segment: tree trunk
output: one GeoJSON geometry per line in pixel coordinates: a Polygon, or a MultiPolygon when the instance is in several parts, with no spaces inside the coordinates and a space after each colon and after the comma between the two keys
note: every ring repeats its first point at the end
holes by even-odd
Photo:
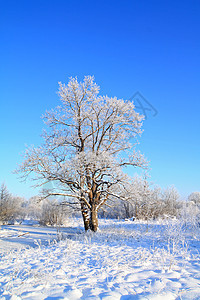
{"type": "Polygon", "coordinates": [[[135,218],[138,219],[139,219],[138,216],[138,205],[136,201],[135,204],[135,218]]]}
{"type": "Polygon", "coordinates": [[[124,203],[125,214],[125,218],[131,218],[132,216],[131,210],[131,206],[130,203],[126,202],[127,203],[124,203]]]}
{"type": "Polygon", "coordinates": [[[84,225],[85,231],[87,231],[90,227],[90,220],[87,205],[86,207],[85,203],[81,202],[81,209],[84,225]]]}
{"type": "Polygon", "coordinates": [[[97,231],[98,227],[98,220],[97,211],[96,209],[92,209],[90,213],[90,220],[89,225],[91,230],[95,232],[97,231]]]}

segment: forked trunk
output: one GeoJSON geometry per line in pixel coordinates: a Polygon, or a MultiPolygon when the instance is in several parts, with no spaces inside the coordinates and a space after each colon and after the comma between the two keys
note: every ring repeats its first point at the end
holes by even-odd
{"type": "Polygon", "coordinates": [[[90,220],[89,225],[91,230],[95,232],[97,231],[98,227],[98,220],[97,211],[96,209],[92,209],[90,213],[90,220]]]}

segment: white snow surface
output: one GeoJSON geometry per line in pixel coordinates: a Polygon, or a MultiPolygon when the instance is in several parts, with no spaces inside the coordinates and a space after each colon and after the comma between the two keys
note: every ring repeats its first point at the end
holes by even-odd
{"type": "Polygon", "coordinates": [[[9,299],[13,300],[26,299],[38,300],[42,299],[51,300],[60,299],[71,300],[86,299],[121,300],[144,299],[155,300],[164,299],[168,300],[177,299],[200,299],[200,232],[198,228],[187,230],[179,221],[155,222],[148,224],[130,221],[100,220],[100,230],[95,233],[89,232],[85,233],[80,219],[72,219],[69,227],[58,228],[52,227],[40,227],[35,224],[26,224],[10,226],[1,226],[0,235],[0,299],[9,299]]]}

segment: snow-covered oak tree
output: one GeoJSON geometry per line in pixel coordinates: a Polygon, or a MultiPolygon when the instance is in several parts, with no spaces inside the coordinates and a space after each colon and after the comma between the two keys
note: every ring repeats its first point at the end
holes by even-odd
{"type": "Polygon", "coordinates": [[[67,85],[59,83],[59,94],[61,99],[62,105],[54,110],[47,112],[44,118],[47,128],[43,135],[44,142],[40,147],[27,149],[24,161],[19,170],[25,178],[33,172],[34,178],[38,180],[38,185],[43,185],[51,181],[53,188],[45,190],[46,196],[56,195],[63,196],[65,201],[71,203],[79,204],[83,218],[85,230],[91,229],[93,231],[97,231],[98,225],[97,212],[105,203],[111,197],[120,197],[120,187],[124,187],[128,181],[128,177],[124,172],[124,167],[128,166],[141,167],[147,166],[144,157],[140,153],[135,151],[135,147],[138,142],[136,137],[141,134],[141,129],[143,117],[135,112],[134,105],[132,102],[106,96],[100,96],[98,87],[91,76],[86,76],[82,82],[78,82],[77,78],[70,78],[67,85]]]}

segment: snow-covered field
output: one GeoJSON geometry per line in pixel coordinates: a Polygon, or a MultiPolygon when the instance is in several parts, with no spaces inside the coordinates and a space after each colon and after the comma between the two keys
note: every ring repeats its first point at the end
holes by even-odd
{"type": "Polygon", "coordinates": [[[147,229],[147,224],[128,221],[106,220],[100,220],[100,230],[96,233],[84,233],[80,219],[70,221],[70,226],[57,230],[56,228],[40,227],[28,224],[13,226],[2,226],[0,233],[0,299],[46,299],[50,300],[61,299],[71,300],[82,299],[126,300],[131,299],[200,299],[200,233],[198,228],[194,228],[190,231],[186,231],[182,223],[169,221],[164,223],[150,223],[147,229]]]}

